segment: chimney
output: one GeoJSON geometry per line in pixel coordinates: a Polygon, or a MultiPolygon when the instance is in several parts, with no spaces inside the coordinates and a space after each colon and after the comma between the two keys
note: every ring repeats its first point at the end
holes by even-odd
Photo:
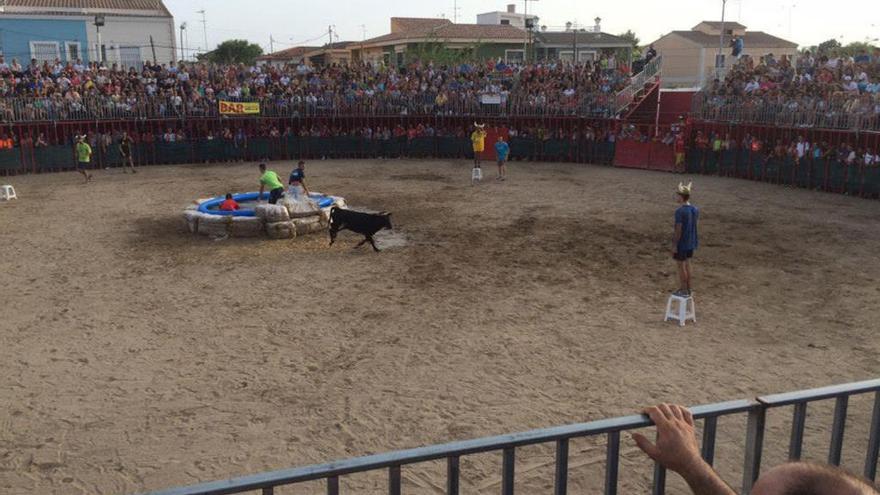
{"type": "Polygon", "coordinates": [[[507,13],[515,13],[516,11],[516,5],[514,4],[508,4],[507,7],[507,13]]]}
{"type": "Polygon", "coordinates": [[[601,32],[601,18],[597,16],[594,20],[595,22],[594,28],[594,32],[598,32],[597,33],[601,32]]]}

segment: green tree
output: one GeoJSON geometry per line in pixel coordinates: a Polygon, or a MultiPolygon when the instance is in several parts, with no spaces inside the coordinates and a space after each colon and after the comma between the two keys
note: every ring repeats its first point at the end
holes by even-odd
{"type": "Polygon", "coordinates": [[[198,56],[198,60],[221,64],[231,64],[236,63],[253,64],[256,58],[263,54],[263,50],[260,46],[241,39],[226,40],[220,44],[214,50],[198,56]]]}
{"type": "Polygon", "coordinates": [[[820,53],[824,53],[841,48],[840,42],[835,39],[830,39],[820,43],[817,47],[817,51],[820,53]]]}
{"type": "Polygon", "coordinates": [[[629,41],[632,47],[630,51],[624,50],[618,51],[618,56],[625,57],[631,55],[634,60],[641,57],[641,49],[639,48],[640,40],[635,33],[631,30],[627,30],[626,32],[618,34],[617,36],[626,40],[629,41]]]}

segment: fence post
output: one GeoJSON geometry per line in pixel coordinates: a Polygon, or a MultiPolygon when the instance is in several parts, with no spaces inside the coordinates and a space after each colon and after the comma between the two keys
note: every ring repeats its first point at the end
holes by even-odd
{"type": "Polygon", "coordinates": [[[554,495],[567,495],[568,460],[569,444],[569,439],[562,438],[556,442],[556,456],[555,461],[556,465],[554,495]]]}
{"type": "Polygon", "coordinates": [[[867,449],[866,459],[864,471],[864,476],[872,481],[876,481],[876,475],[878,459],[878,453],[880,453],[880,392],[876,392],[875,397],[871,425],[867,449]]]}
{"type": "Polygon", "coordinates": [[[844,395],[836,398],[835,405],[832,428],[828,459],[828,464],[837,466],[840,464],[848,405],[848,396],[844,395]]]}
{"type": "Polygon", "coordinates": [[[762,453],[766,410],[764,404],[760,404],[748,412],[748,414],[743,475],[742,494],[749,495],[753,485],[759,476],[762,453]]]}
{"type": "Polygon", "coordinates": [[[502,495],[514,495],[515,458],[515,449],[512,447],[508,447],[503,450],[502,475],[502,495]]]}

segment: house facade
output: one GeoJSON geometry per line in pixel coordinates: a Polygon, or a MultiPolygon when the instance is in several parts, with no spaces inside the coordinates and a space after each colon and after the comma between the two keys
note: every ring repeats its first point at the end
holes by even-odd
{"type": "Polygon", "coordinates": [[[631,49],[632,45],[629,41],[623,38],[598,31],[575,31],[571,30],[562,32],[539,32],[535,34],[535,56],[537,61],[559,61],[570,62],[576,59],[579,62],[598,60],[602,54],[608,54],[631,49]]]}
{"type": "Polygon", "coordinates": [[[101,62],[108,66],[115,64],[121,67],[142,67],[145,60],[171,64],[177,60],[174,19],[161,0],[6,0],[0,3],[0,51],[8,62],[15,58],[25,66],[30,60],[53,62],[58,59],[64,62],[101,62]],[[103,26],[97,26],[99,18],[103,20],[103,26]]]}
{"type": "Polygon", "coordinates": [[[748,55],[757,60],[766,55],[772,54],[777,58],[784,55],[796,57],[798,44],[760,31],[750,31],[744,26],[738,23],[725,22],[723,26],[724,36],[724,43],[722,48],[722,26],[720,22],[712,21],[704,21],[687,31],[673,31],[654,41],[653,45],[658,54],[663,57],[663,86],[669,88],[702,87],[734,64],[736,60],[731,54],[729,43],[735,36],[742,38],[744,45],[743,55],[748,55]],[[721,70],[716,70],[716,60],[721,50],[721,70]]]}
{"type": "Polygon", "coordinates": [[[447,19],[437,18],[396,18],[391,18],[391,33],[349,45],[352,59],[395,65],[402,65],[413,59],[420,58],[430,58],[431,50],[437,48],[447,51],[460,51],[472,60],[501,59],[511,62],[523,61],[527,31],[507,24],[492,25],[486,24],[456,24],[447,19]]]}

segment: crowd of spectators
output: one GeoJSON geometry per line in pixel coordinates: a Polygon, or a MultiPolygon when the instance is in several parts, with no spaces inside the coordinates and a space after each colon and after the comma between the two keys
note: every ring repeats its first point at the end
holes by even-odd
{"type": "Polygon", "coordinates": [[[747,133],[740,139],[732,138],[730,134],[722,135],[718,133],[705,134],[698,130],[693,141],[693,148],[699,153],[705,155],[709,153],[720,154],[724,152],[740,150],[746,152],[761,154],[767,158],[790,159],[796,162],[823,160],[849,165],[880,166],[880,151],[869,147],[860,147],[848,142],[841,142],[835,145],[825,141],[811,143],[808,138],[802,135],[789,140],[778,139],[770,142],[763,141],[756,136],[747,133]]]}
{"type": "Polygon", "coordinates": [[[880,47],[869,52],[864,49],[854,56],[845,56],[832,52],[815,54],[807,50],[796,57],[784,56],[777,58],[770,54],[757,59],[743,54],[722,80],[716,79],[704,90],[698,116],[709,120],[744,122],[801,127],[880,130],[880,47]]]}
{"type": "Polygon", "coordinates": [[[401,68],[363,63],[314,67],[302,63],[279,68],[268,65],[217,65],[194,63],[171,65],[146,63],[142,69],[100,65],[96,63],[30,62],[25,65],[14,59],[8,62],[0,55],[0,119],[10,121],[193,116],[217,115],[219,100],[260,101],[264,116],[345,115],[471,114],[544,115],[589,115],[608,116],[613,110],[614,95],[629,83],[629,70],[603,59],[576,65],[559,62],[519,65],[495,61],[448,66],[414,62],[401,68]]]}

